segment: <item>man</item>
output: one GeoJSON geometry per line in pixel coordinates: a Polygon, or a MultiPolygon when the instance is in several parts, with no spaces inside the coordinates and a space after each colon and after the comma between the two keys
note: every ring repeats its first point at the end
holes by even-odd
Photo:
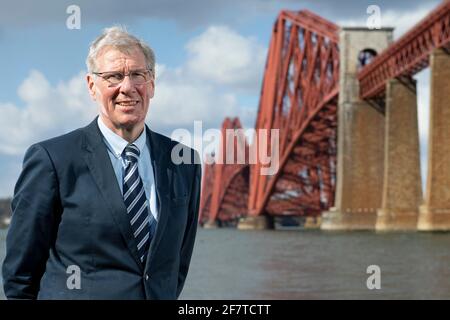
{"type": "Polygon", "coordinates": [[[155,64],[153,51],[145,44],[119,27],[108,28],[92,43],[87,60],[88,71],[87,82],[90,95],[99,105],[99,116],[89,125],[64,135],[31,146],[25,154],[22,172],[17,182],[12,203],[13,217],[7,237],[7,251],[3,266],[4,290],[8,298],[23,299],[177,299],[182,290],[188,270],[196,233],[200,190],[201,170],[196,152],[184,146],[180,149],[190,154],[192,164],[171,161],[171,152],[177,143],[150,130],[144,123],[151,99],[154,93],[154,76],[155,64]]]}

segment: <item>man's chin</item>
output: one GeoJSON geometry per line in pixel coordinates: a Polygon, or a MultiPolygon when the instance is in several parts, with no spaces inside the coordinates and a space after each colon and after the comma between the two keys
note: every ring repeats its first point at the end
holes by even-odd
{"type": "Polygon", "coordinates": [[[121,119],[120,124],[121,127],[127,129],[127,130],[131,130],[137,126],[143,125],[143,124],[145,120],[146,119],[142,120],[138,117],[132,116],[126,116],[128,117],[123,117],[123,119],[121,119]]]}

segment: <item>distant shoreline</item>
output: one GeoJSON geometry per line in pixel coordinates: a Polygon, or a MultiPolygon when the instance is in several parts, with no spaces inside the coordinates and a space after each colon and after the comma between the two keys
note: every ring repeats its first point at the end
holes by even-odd
{"type": "Polygon", "coordinates": [[[11,219],[11,213],[12,215],[11,208],[11,198],[3,198],[5,199],[0,199],[0,228],[6,228],[9,226],[11,219]]]}

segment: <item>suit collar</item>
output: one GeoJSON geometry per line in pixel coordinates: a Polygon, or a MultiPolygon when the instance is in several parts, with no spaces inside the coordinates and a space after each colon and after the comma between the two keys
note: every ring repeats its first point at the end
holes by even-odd
{"type": "MultiPolygon", "coordinates": [[[[114,132],[108,127],[106,126],[101,117],[97,117],[97,123],[100,130],[109,149],[114,155],[117,159],[122,155],[125,148],[129,143],[129,142],[114,132]]],[[[145,125],[143,132],[139,136],[133,143],[141,152],[146,144],[146,138],[147,136],[145,132],[147,128],[145,125]]]]}
{"type": "Polygon", "coordinates": [[[83,141],[83,147],[86,151],[91,152],[92,152],[97,149],[97,148],[102,142],[102,135],[99,128],[98,129],[97,121],[98,115],[90,124],[82,129],[83,130],[85,134],[85,138],[83,141]]]}
{"type": "MultiPolygon", "coordinates": [[[[163,142],[160,135],[151,130],[147,125],[145,125],[146,131],[146,142],[149,147],[151,154],[151,158],[160,161],[166,156],[168,156],[167,151],[170,151],[170,146],[163,142]]],[[[82,129],[85,133],[86,138],[83,144],[83,146],[87,151],[91,152],[97,148],[99,144],[103,144],[103,137],[101,132],[97,124],[98,115],[90,124],[82,129]]]]}

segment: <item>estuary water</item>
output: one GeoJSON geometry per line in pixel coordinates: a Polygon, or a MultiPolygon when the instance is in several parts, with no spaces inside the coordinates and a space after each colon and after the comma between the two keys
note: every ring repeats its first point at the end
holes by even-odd
{"type": "MultiPolygon", "coordinates": [[[[188,277],[180,299],[450,299],[450,233],[395,233],[349,232],[293,231],[244,231],[233,229],[199,229],[188,277]],[[369,289],[366,282],[373,285],[373,271],[368,272],[369,265],[379,267],[379,280],[380,289],[369,289]]],[[[4,259],[6,229],[0,231],[0,261],[4,259]]],[[[4,298],[3,291],[0,290],[0,297],[4,298]]]]}

